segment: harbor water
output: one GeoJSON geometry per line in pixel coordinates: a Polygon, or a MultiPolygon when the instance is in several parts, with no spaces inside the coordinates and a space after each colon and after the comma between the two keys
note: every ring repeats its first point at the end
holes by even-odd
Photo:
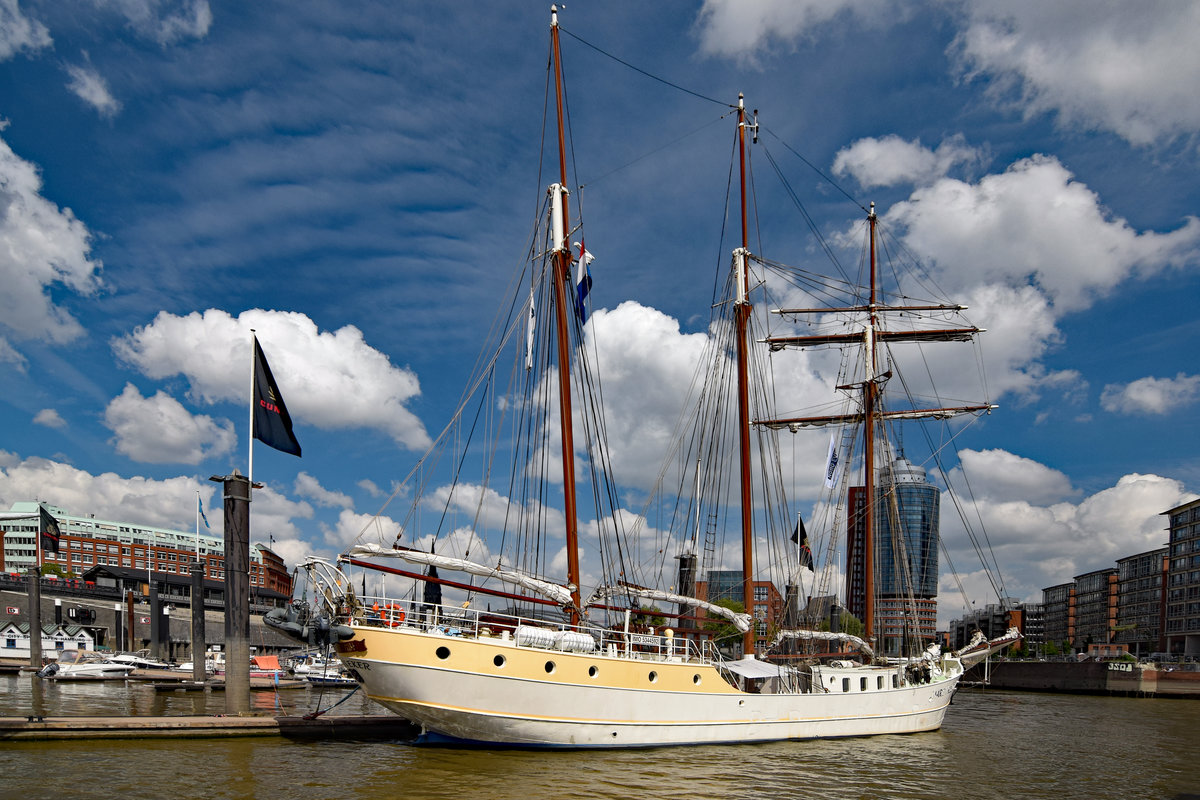
{"type": "MultiPolygon", "coordinates": [[[[0,747],[0,798],[68,797],[255,798],[319,799],[332,798],[519,798],[525,800],[572,798],[1007,798],[1169,798],[1200,793],[1200,701],[963,690],[957,694],[941,730],[925,734],[726,747],[667,748],[632,751],[497,751],[413,746],[403,741],[294,741],[282,738],[4,742],[0,747]]],[[[179,715],[224,713],[221,693],[161,692],[138,682],[77,683],[40,681],[26,674],[0,676],[0,714],[26,716],[37,706],[46,716],[179,715]]],[[[298,715],[329,708],[349,692],[311,688],[252,693],[256,711],[298,715]]],[[[329,713],[387,713],[355,693],[329,713]]]]}

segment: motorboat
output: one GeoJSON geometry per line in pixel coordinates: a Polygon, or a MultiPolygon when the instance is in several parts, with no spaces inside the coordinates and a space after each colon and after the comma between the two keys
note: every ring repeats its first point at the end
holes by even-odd
{"type": "Polygon", "coordinates": [[[117,662],[95,651],[89,650],[64,650],[59,652],[57,661],[46,665],[37,673],[39,677],[60,679],[75,678],[102,678],[119,679],[127,677],[138,667],[131,664],[117,662]]]}

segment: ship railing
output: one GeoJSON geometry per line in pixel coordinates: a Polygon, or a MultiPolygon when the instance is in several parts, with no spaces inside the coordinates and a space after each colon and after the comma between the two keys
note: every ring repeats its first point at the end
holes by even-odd
{"type": "Polygon", "coordinates": [[[588,624],[578,626],[531,616],[449,606],[381,596],[360,598],[352,624],[373,627],[402,628],[441,635],[474,638],[493,637],[519,645],[571,652],[586,653],[646,661],[676,661],[699,662],[712,660],[716,653],[704,652],[712,644],[707,640],[693,640],[672,630],[637,632],[588,624]]]}

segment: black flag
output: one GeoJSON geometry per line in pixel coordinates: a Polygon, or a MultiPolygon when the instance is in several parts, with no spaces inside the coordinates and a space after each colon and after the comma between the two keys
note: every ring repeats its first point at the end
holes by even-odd
{"type": "Polygon", "coordinates": [[[253,337],[254,345],[254,383],[253,416],[254,426],[253,437],[278,450],[300,456],[301,448],[293,432],[291,418],[256,337],[253,337]]]}
{"type": "Polygon", "coordinates": [[[44,553],[58,553],[61,534],[59,523],[43,506],[39,505],[39,530],[41,538],[41,548],[44,553]]]}
{"type": "Polygon", "coordinates": [[[800,565],[811,570],[814,568],[812,553],[807,532],[801,517],[797,515],[797,524],[792,535],[791,540],[800,545],[799,550],[800,565]]]}

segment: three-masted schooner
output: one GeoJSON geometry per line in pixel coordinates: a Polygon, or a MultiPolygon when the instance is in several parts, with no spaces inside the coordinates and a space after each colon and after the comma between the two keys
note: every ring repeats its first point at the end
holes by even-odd
{"type": "MultiPolygon", "coordinates": [[[[506,410],[522,398],[543,411],[556,400],[558,415],[519,417],[519,425],[541,439],[518,454],[502,523],[507,537],[549,538],[543,493],[516,504],[517,488],[531,462],[560,463],[566,580],[548,580],[549,562],[529,562],[541,575],[501,556],[473,560],[395,544],[359,544],[334,563],[313,558],[303,566],[315,589],[313,597],[268,621],[297,635],[328,632],[341,661],[373,700],[422,727],[422,741],[530,747],[614,748],[747,742],[919,732],[939,728],[963,671],[962,661],[932,645],[916,654],[887,661],[876,658],[871,646],[873,611],[866,615],[866,637],[812,630],[780,631],[791,638],[859,649],[857,657],[771,659],[756,651],[756,621],[751,614],[687,595],[688,586],[654,590],[625,579],[619,567],[611,570],[616,579],[584,596],[579,553],[575,428],[602,425],[571,403],[593,371],[570,366],[572,353],[578,354],[579,316],[573,312],[573,269],[558,16],[551,8],[551,46],[558,125],[559,180],[548,188],[547,245],[531,249],[545,255],[546,293],[530,295],[511,327],[497,337],[499,345],[518,350],[529,332],[526,367],[538,360],[548,366],[544,382],[526,381],[516,368],[515,386],[491,407],[506,410]],[[449,607],[422,597],[367,596],[344,571],[349,566],[373,569],[510,603],[510,608],[449,607]],[[638,624],[651,602],[680,606],[679,619],[698,613],[736,627],[743,634],[742,658],[724,657],[705,636],[685,636],[680,628],[638,624]],[[552,334],[536,349],[525,321],[548,320],[552,334]],[[545,437],[558,433],[557,456],[545,437]],[[416,568],[385,566],[390,560],[416,568]]],[[[737,457],[744,599],[751,599],[755,549],[752,431],[833,422],[829,419],[754,418],[749,371],[750,338],[752,256],[746,236],[746,138],[753,125],[740,98],[736,108],[741,185],[742,243],[733,253],[730,307],[734,346],[737,457]]],[[[863,347],[871,360],[859,410],[839,421],[865,424],[868,465],[876,421],[890,413],[877,409],[875,345],[901,335],[879,324],[884,311],[871,290],[864,326],[833,343],[863,347]]],[[[610,518],[597,522],[598,535],[622,533],[620,510],[610,507],[610,518]]],[[[587,474],[595,481],[606,465],[589,438],[587,474]]],[[[468,529],[487,525],[490,509],[481,491],[468,529]]],[[[973,330],[918,334],[926,340],[966,338],[973,330]]],[[[770,348],[808,344],[799,337],[767,339],[770,348]]],[[[485,361],[484,372],[495,375],[494,362],[485,361]]],[[[956,409],[962,412],[986,410],[986,405],[956,409]]],[[[596,484],[592,495],[611,494],[596,484]]]]}

